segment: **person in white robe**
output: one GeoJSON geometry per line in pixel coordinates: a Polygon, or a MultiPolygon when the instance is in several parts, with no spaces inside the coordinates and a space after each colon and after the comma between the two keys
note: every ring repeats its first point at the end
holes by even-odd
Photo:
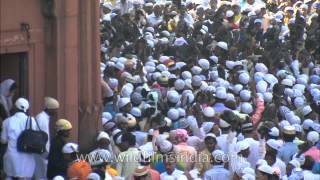
{"type": "Polygon", "coordinates": [[[35,159],[36,163],[36,169],[34,174],[34,178],[38,180],[44,180],[48,178],[46,178],[47,172],[47,162],[48,164],[47,157],[49,152],[50,146],[50,133],[49,129],[50,119],[56,115],[59,107],[59,102],[55,99],[51,97],[45,97],[44,100],[44,105],[45,107],[43,111],[39,113],[36,117],[36,120],[41,130],[47,133],[48,137],[48,140],[46,146],[46,150],[47,151],[42,154],[34,154],[35,159]]]}
{"type": "MultiPolygon", "coordinates": [[[[25,130],[28,117],[27,111],[29,108],[29,101],[23,98],[19,98],[15,104],[18,110],[14,115],[6,119],[3,123],[2,131],[1,136],[1,143],[7,144],[7,149],[3,158],[4,164],[4,171],[6,175],[6,179],[9,180],[13,178],[32,178],[35,168],[35,160],[33,154],[25,153],[17,151],[17,140],[21,133],[25,130]]],[[[34,118],[31,118],[32,122],[32,129],[35,129],[36,124],[34,118]]]]}

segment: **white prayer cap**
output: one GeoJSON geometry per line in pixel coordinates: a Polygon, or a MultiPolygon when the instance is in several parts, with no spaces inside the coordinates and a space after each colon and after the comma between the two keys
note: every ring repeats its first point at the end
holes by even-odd
{"type": "Polygon", "coordinates": [[[192,89],[192,80],[190,79],[185,79],[185,86],[190,89],[192,89]]]}
{"type": "Polygon", "coordinates": [[[111,86],[109,87],[113,89],[118,86],[118,80],[114,78],[110,78],[108,82],[108,85],[111,86]]]}
{"type": "Polygon", "coordinates": [[[226,128],[232,126],[230,124],[222,119],[220,119],[219,122],[219,126],[222,128],[226,128]]]}
{"type": "Polygon", "coordinates": [[[131,94],[131,99],[132,103],[137,104],[141,104],[141,103],[143,99],[142,95],[140,93],[136,92],[135,92],[131,94]]]}
{"type": "Polygon", "coordinates": [[[60,176],[56,176],[52,179],[55,180],[65,180],[63,177],[59,175],[60,176]]]}
{"type": "Polygon", "coordinates": [[[251,92],[248,90],[245,89],[240,91],[240,95],[241,101],[246,102],[250,100],[251,96],[251,92]]]}
{"type": "Polygon", "coordinates": [[[180,98],[179,93],[178,92],[174,90],[171,90],[167,92],[167,100],[172,103],[176,103],[179,102],[180,98]]]}
{"type": "Polygon", "coordinates": [[[191,93],[187,93],[184,95],[182,96],[185,96],[188,101],[186,102],[188,103],[192,103],[194,100],[194,95],[191,93]]]}
{"type": "Polygon", "coordinates": [[[265,75],[264,74],[263,78],[265,81],[272,85],[277,84],[278,83],[278,79],[272,74],[269,73],[265,75]]]}
{"type": "Polygon", "coordinates": [[[178,38],[177,38],[174,43],[174,46],[178,46],[179,48],[179,46],[188,45],[187,41],[182,37],[178,38]]]}
{"type": "Polygon", "coordinates": [[[297,116],[295,115],[291,117],[287,120],[292,124],[300,124],[301,122],[300,118],[297,116]]]}
{"type": "Polygon", "coordinates": [[[272,127],[269,132],[268,134],[272,136],[277,137],[279,136],[279,129],[276,127],[272,127]]]}
{"type": "Polygon", "coordinates": [[[273,94],[269,92],[265,92],[264,94],[263,92],[263,96],[264,102],[269,103],[271,103],[273,98],[273,94]]]}
{"type": "Polygon", "coordinates": [[[281,82],[282,85],[288,86],[292,87],[293,85],[293,81],[290,79],[283,79],[281,82]]]}
{"type": "Polygon", "coordinates": [[[171,108],[168,112],[167,114],[168,118],[169,118],[173,121],[178,120],[179,116],[179,111],[175,109],[171,108]]]}
{"type": "Polygon", "coordinates": [[[295,135],[296,131],[294,127],[289,125],[287,127],[286,125],[283,129],[283,133],[286,134],[291,135],[295,135]]]}
{"type": "Polygon", "coordinates": [[[121,108],[125,106],[131,102],[130,99],[131,98],[120,98],[118,102],[118,108],[121,108]]]}
{"type": "Polygon", "coordinates": [[[199,65],[202,69],[207,70],[210,68],[210,64],[208,60],[206,59],[200,59],[198,62],[199,65]]]}
{"type": "Polygon", "coordinates": [[[266,142],[268,146],[269,146],[273,149],[278,151],[281,147],[281,144],[279,143],[280,142],[274,139],[270,139],[266,142]]]}
{"type": "Polygon", "coordinates": [[[115,64],[115,68],[116,68],[121,71],[123,71],[125,68],[124,64],[120,62],[118,62],[115,64]]]}
{"type": "MultiPolygon", "coordinates": [[[[291,123],[294,125],[291,125],[295,128],[296,132],[300,132],[301,133],[302,132],[302,128],[300,124],[296,123],[291,123]]],[[[299,118],[299,120],[300,120],[300,119],[299,118]]]]}
{"type": "Polygon", "coordinates": [[[161,72],[169,70],[168,69],[164,64],[160,64],[155,67],[161,72]]]}
{"type": "Polygon", "coordinates": [[[218,57],[216,56],[210,56],[209,59],[215,63],[217,64],[218,62],[218,57]]]}
{"type": "Polygon", "coordinates": [[[163,63],[167,60],[171,58],[167,56],[160,56],[159,61],[159,62],[163,63]]]}
{"type": "Polygon", "coordinates": [[[234,84],[233,91],[235,94],[239,94],[242,89],[243,89],[243,85],[239,84],[236,84],[235,86],[234,84]]]}
{"type": "Polygon", "coordinates": [[[225,50],[228,50],[228,44],[225,42],[221,41],[217,43],[217,46],[225,50]]]}
{"type": "Polygon", "coordinates": [[[261,63],[257,63],[255,66],[255,70],[258,72],[261,72],[266,74],[267,72],[268,74],[268,69],[265,64],[261,63]]]}
{"type": "Polygon", "coordinates": [[[185,117],[186,116],[186,112],[185,109],[181,108],[178,108],[179,113],[179,117],[185,117]]]}
{"type": "Polygon", "coordinates": [[[121,90],[120,95],[124,98],[129,98],[133,92],[133,90],[132,86],[129,85],[133,85],[128,83],[124,85],[121,90]]]}
{"type": "Polygon", "coordinates": [[[285,7],[285,11],[294,11],[294,8],[290,6],[286,6],[288,7],[285,7]]]}
{"type": "Polygon", "coordinates": [[[268,163],[267,162],[267,161],[263,159],[259,159],[256,164],[256,166],[260,166],[268,163]]]}
{"type": "Polygon", "coordinates": [[[253,11],[252,11],[248,13],[248,17],[255,16],[257,14],[253,11]]]}
{"type": "Polygon", "coordinates": [[[58,109],[59,107],[59,103],[55,98],[49,97],[45,97],[44,100],[45,108],[48,109],[58,109]]]}
{"type": "Polygon", "coordinates": [[[172,74],[168,71],[163,71],[162,73],[161,71],[161,76],[164,77],[170,78],[168,77],[172,74]]]}
{"type": "Polygon", "coordinates": [[[231,70],[232,69],[234,68],[235,64],[235,62],[233,61],[226,61],[226,67],[231,70]]]}
{"type": "Polygon", "coordinates": [[[312,112],[312,108],[308,105],[309,106],[304,106],[302,112],[303,110],[303,115],[305,116],[311,113],[312,112]]]}
{"type": "Polygon", "coordinates": [[[289,161],[289,164],[293,165],[295,168],[300,168],[300,162],[296,159],[292,159],[294,160],[289,161]]]}
{"type": "Polygon", "coordinates": [[[294,104],[296,108],[300,108],[300,107],[304,106],[305,103],[303,98],[301,97],[296,97],[294,100],[294,104]]]}
{"type": "Polygon", "coordinates": [[[214,70],[215,71],[210,71],[209,74],[210,79],[213,80],[217,80],[219,77],[218,71],[214,70]]]}
{"type": "Polygon", "coordinates": [[[282,129],[286,126],[289,126],[290,124],[287,120],[283,120],[279,123],[279,127],[283,128],[282,129]]]}
{"type": "Polygon", "coordinates": [[[113,7],[111,2],[105,2],[104,4],[103,2],[103,7],[107,8],[111,10],[113,10],[113,7]]]}
{"type": "Polygon", "coordinates": [[[184,89],[185,85],[185,81],[181,79],[177,79],[174,84],[175,89],[179,91],[184,89]]]}
{"type": "Polygon", "coordinates": [[[291,111],[290,110],[288,107],[284,106],[280,106],[279,109],[280,113],[282,117],[285,117],[285,114],[291,111]]]}
{"type": "Polygon", "coordinates": [[[231,100],[234,101],[235,100],[235,96],[231,93],[227,93],[227,98],[226,99],[227,101],[231,100]]]}
{"type": "Polygon", "coordinates": [[[227,94],[225,88],[224,90],[222,89],[217,89],[216,92],[216,97],[220,99],[226,99],[227,98],[227,94]]]}
{"type": "Polygon", "coordinates": [[[135,117],[141,117],[142,114],[140,108],[136,107],[133,107],[130,112],[130,114],[131,114],[135,117]]]}
{"type": "Polygon", "coordinates": [[[192,85],[196,87],[200,87],[202,83],[201,84],[202,79],[201,76],[197,75],[196,75],[192,77],[192,85]]]}
{"type": "Polygon", "coordinates": [[[106,132],[102,131],[100,132],[99,133],[97,137],[97,141],[101,140],[102,139],[106,139],[110,140],[110,138],[108,134],[106,132]]]}
{"type": "Polygon", "coordinates": [[[241,178],[244,180],[255,180],[255,176],[250,174],[244,174],[241,178]]]}
{"type": "Polygon", "coordinates": [[[262,20],[260,19],[255,19],[254,22],[254,24],[258,23],[262,24],[262,20]]]}
{"type": "Polygon", "coordinates": [[[212,157],[213,155],[214,160],[218,161],[222,161],[224,157],[225,153],[224,155],[224,151],[217,149],[218,150],[214,150],[212,153],[212,157]]]}
{"type": "Polygon", "coordinates": [[[258,168],[259,171],[272,175],[273,173],[274,172],[272,167],[266,164],[262,165],[261,164],[258,168]]]}
{"type": "Polygon", "coordinates": [[[295,84],[296,80],[296,78],[292,75],[288,74],[290,75],[286,75],[285,79],[289,79],[292,80],[293,84],[295,84]]]}
{"type": "Polygon", "coordinates": [[[27,112],[27,111],[29,108],[29,103],[27,99],[23,98],[18,98],[15,103],[15,105],[18,109],[23,111],[26,112],[27,112]]]}
{"type": "Polygon", "coordinates": [[[203,111],[203,113],[205,117],[210,117],[208,118],[214,117],[215,113],[214,109],[211,107],[206,107],[203,111]]]}
{"type": "Polygon", "coordinates": [[[244,141],[240,141],[236,143],[237,151],[238,152],[240,152],[249,148],[250,147],[249,143],[243,140],[244,141]]]}
{"type": "Polygon", "coordinates": [[[310,129],[308,128],[312,127],[313,123],[314,124],[313,120],[309,119],[305,119],[307,120],[304,120],[302,127],[303,125],[303,129],[310,129]]]}
{"type": "Polygon", "coordinates": [[[96,173],[93,172],[88,175],[87,179],[92,180],[100,180],[100,176],[96,173]]]}
{"type": "Polygon", "coordinates": [[[257,82],[256,89],[258,93],[265,93],[267,90],[268,85],[267,82],[264,81],[264,80],[260,80],[262,81],[257,82]]]}
{"type": "Polygon", "coordinates": [[[315,131],[310,131],[312,132],[309,132],[307,136],[307,140],[311,142],[313,144],[314,144],[319,141],[319,133],[315,131]]]}
{"type": "Polygon", "coordinates": [[[247,102],[245,102],[241,104],[241,112],[245,113],[246,114],[251,114],[253,112],[253,108],[251,104],[247,102]]]}
{"type": "Polygon", "coordinates": [[[205,91],[206,91],[206,90],[208,86],[208,85],[206,81],[202,81],[201,83],[200,90],[205,91]]]}
{"type": "Polygon", "coordinates": [[[210,85],[209,85],[206,90],[208,92],[216,92],[216,88],[214,86],[210,85]]]}
{"type": "Polygon", "coordinates": [[[284,90],[284,94],[290,97],[294,97],[293,94],[294,96],[293,90],[289,88],[285,88],[284,90]]]}
{"type": "Polygon", "coordinates": [[[64,145],[62,149],[62,152],[65,154],[70,154],[75,152],[79,152],[78,147],[78,145],[74,143],[68,143],[64,145]]]}
{"type": "Polygon", "coordinates": [[[179,70],[180,69],[185,66],[188,65],[184,62],[176,62],[176,66],[179,70]]]}
{"type": "Polygon", "coordinates": [[[173,148],[173,144],[167,140],[162,140],[164,141],[160,141],[158,147],[159,145],[159,148],[160,152],[165,153],[166,153],[170,152],[173,148]]]}
{"type": "Polygon", "coordinates": [[[102,114],[102,118],[104,118],[108,121],[112,119],[112,115],[108,112],[103,112],[102,114]]]}
{"type": "Polygon", "coordinates": [[[255,72],[254,75],[254,81],[257,82],[258,82],[264,79],[265,75],[264,73],[260,72],[255,72]]]}
{"type": "Polygon", "coordinates": [[[181,75],[183,79],[191,79],[192,78],[192,74],[188,71],[183,71],[181,75]]]}
{"type": "Polygon", "coordinates": [[[294,90],[298,90],[302,93],[300,94],[303,94],[306,88],[306,86],[302,84],[295,84],[293,87],[294,90]]]}
{"type": "Polygon", "coordinates": [[[198,66],[194,66],[191,68],[191,72],[195,75],[197,75],[201,74],[202,70],[202,68],[198,66]]]}
{"type": "Polygon", "coordinates": [[[206,134],[210,132],[212,129],[214,125],[214,123],[212,122],[203,122],[202,127],[204,131],[206,134]]]}
{"type": "Polygon", "coordinates": [[[302,4],[300,7],[300,9],[306,9],[307,10],[308,9],[308,5],[306,4],[302,4]]]}
{"type": "Polygon", "coordinates": [[[235,13],[231,10],[228,10],[226,13],[226,17],[228,17],[228,18],[233,16],[234,14],[235,13]]]}
{"type": "Polygon", "coordinates": [[[239,76],[239,80],[241,84],[246,84],[244,85],[248,84],[248,83],[250,79],[250,77],[248,73],[241,73],[239,76]]]}
{"type": "Polygon", "coordinates": [[[156,80],[161,77],[161,73],[159,72],[155,72],[152,74],[152,78],[155,80],[156,80]]]}

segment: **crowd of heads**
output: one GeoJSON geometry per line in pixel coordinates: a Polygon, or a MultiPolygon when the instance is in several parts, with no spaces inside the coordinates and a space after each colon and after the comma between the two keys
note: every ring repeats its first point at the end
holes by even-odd
{"type": "MultiPolygon", "coordinates": [[[[184,1],[155,1],[124,0],[116,3],[101,2],[100,36],[101,40],[101,79],[104,107],[102,118],[104,129],[112,138],[113,146],[124,152],[130,147],[144,147],[140,135],[157,145],[149,152],[165,154],[179,151],[177,146],[184,143],[195,149],[198,153],[205,149],[214,155],[229,154],[234,151],[240,156],[249,159],[250,167],[257,170],[257,178],[267,174],[269,179],[277,177],[288,176],[305,169],[312,169],[309,162],[317,160],[304,155],[296,165],[294,161],[314,146],[319,147],[320,79],[320,27],[320,1],[261,1],[257,0],[237,1],[219,1],[215,0],[205,1],[190,0],[184,1]],[[263,148],[265,152],[252,159],[252,144],[247,142],[246,138],[252,138],[266,147],[253,150],[259,153],[263,148]],[[290,170],[286,172],[277,173],[272,166],[277,160],[279,156],[290,170]],[[288,156],[281,154],[289,141],[298,147],[288,156]],[[223,145],[216,140],[228,133],[228,145],[223,145]],[[130,139],[127,133],[136,135],[130,139]]],[[[234,173],[244,179],[256,173],[244,173],[235,167],[234,173]]],[[[212,163],[222,163],[214,159],[212,163]]],[[[190,169],[195,168],[191,162],[190,169]]]]}

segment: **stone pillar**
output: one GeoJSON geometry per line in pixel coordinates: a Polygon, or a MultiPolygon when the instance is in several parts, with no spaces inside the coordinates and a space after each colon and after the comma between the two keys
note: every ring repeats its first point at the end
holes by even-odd
{"type": "Polygon", "coordinates": [[[100,52],[99,25],[99,1],[93,0],[79,0],[79,12],[80,22],[79,26],[80,34],[80,40],[79,77],[79,97],[79,143],[80,147],[84,150],[88,150],[90,146],[94,145],[97,132],[101,123],[100,119],[102,103],[101,99],[100,76],[100,52]]]}
{"type": "MultiPolygon", "coordinates": [[[[72,140],[80,144],[80,149],[86,151],[93,145],[96,133],[99,129],[100,122],[101,102],[99,74],[100,69],[99,46],[99,1],[91,0],[55,0],[54,11],[54,17],[51,23],[54,31],[50,33],[54,36],[54,46],[53,51],[56,51],[54,56],[55,62],[47,62],[47,68],[56,68],[56,72],[50,71],[56,74],[54,78],[48,76],[48,79],[54,80],[53,84],[57,83],[57,86],[51,85],[56,89],[57,99],[61,102],[61,106],[59,114],[59,118],[65,118],[71,121],[73,126],[72,135],[72,140]]],[[[47,87],[48,92],[53,91],[47,87]]]]}

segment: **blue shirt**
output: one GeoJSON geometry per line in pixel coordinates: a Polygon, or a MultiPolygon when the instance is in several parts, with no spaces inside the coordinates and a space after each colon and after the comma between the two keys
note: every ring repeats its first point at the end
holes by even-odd
{"type": "Polygon", "coordinates": [[[230,178],[230,172],[226,169],[222,166],[224,165],[214,165],[211,169],[205,172],[204,176],[204,180],[229,180],[230,178]]]}
{"type": "Polygon", "coordinates": [[[104,112],[108,112],[113,116],[111,117],[115,117],[115,113],[116,114],[113,109],[113,103],[111,102],[112,103],[108,103],[104,106],[103,111],[104,112]]]}
{"type": "Polygon", "coordinates": [[[292,156],[298,152],[298,148],[297,145],[292,142],[286,142],[280,149],[278,153],[278,157],[282,160],[287,164],[288,164],[288,163],[292,158],[292,156]]]}

